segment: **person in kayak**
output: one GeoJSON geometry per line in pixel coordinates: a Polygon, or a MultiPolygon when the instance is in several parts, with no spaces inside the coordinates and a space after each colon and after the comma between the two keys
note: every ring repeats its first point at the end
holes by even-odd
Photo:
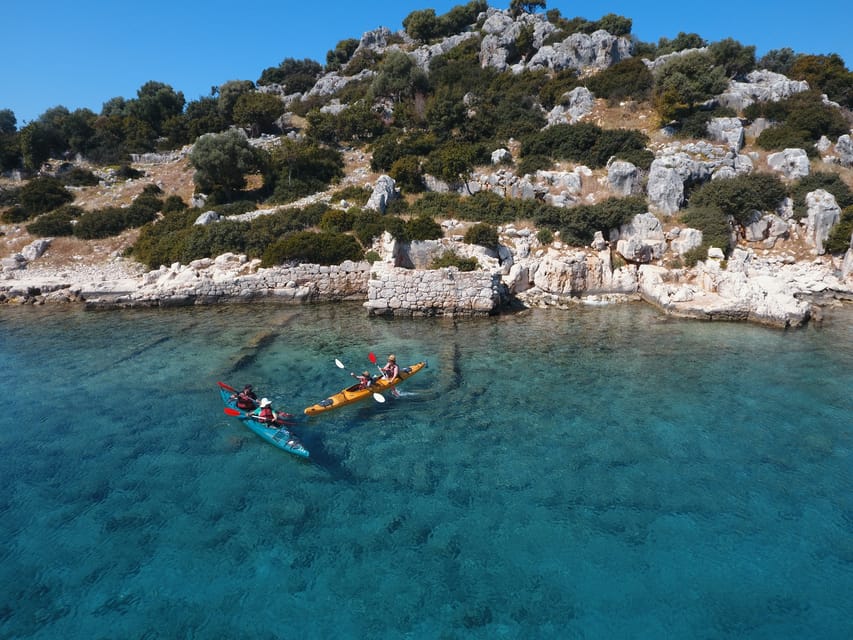
{"type": "Polygon", "coordinates": [[[350,374],[357,379],[359,383],[359,389],[365,389],[369,387],[373,384],[373,379],[369,371],[364,370],[361,375],[357,375],[353,373],[350,374]]]}
{"type": "Polygon", "coordinates": [[[247,384],[242,391],[237,394],[236,400],[237,408],[245,410],[254,410],[258,405],[257,397],[253,390],[252,385],[247,384]]]}
{"type": "Polygon", "coordinates": [[[259,404],[259,410],[251,416],[253,419],[271,426],[276,426],[282,424],[284,419],[293,417],[293,415],[283,411],[277,412],[273,410],[271,401],[267,398],[262,398],[259,404]]]}
{"type": "Polygon", "coordinates": [[[388,360],[385,366],[380,368],[383,374],[383,376],[386,380],[390,381],[394,379],[398,376],[399,372],[399,367],[396,362],[396,358],[394,354],[390,354],[388,357],[388,360]]]}

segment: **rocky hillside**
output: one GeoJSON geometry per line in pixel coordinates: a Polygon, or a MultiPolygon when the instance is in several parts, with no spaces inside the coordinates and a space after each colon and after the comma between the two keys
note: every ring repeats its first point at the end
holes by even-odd
{"type": "MultiPolygon", "coordinates": [[[[389,70],[382,62],[404,53],[412,77],[431,78],[461,51],[473,52],[481,69],[537,86],[540,94],[527,96],[517,118],[542,119],[541,131],[559,131],[568,138],[577,134],[576,125],[595,125],[594,131],[633,131],[645,138],[643,156],[634,149],[616,146],[606,163],[551,155],[550,164],[527,171],[539,133],[518,128],[518,137],[489,136],[491,163],[475,164],[452,179],[427,170],[437,165],[429,155],[419,160],[426,191],[463,195],[488,192],[514,202],[532,201],[563,210],[637,195],[645,200],[648,211],[610,229],[600,229],[591,243],[576,247],[562,241],[558,227],[552,241],[537,234],[543,227],[523,218],[499,227],[501,249],[492,254],[460,243],[461,236],[475,221],[442,220],[446,238],[430,249],[390,246],[379,238],[374,247],[387,265],[425,267],[451,245],[459,255],[477,257],[480,268],[501,275],[510,293],[535,304],[549,304],[570,296],[641,293],[663,307],[711,296],[751,298],[751,304],[719,317],[755,314],[755,301],[772,289],[790,297],[792,280],[808,280],[807,289],[814,294],[823,279],[832,278],[826,287],[846,298],[853,272],[853,249],[830,256],[823,248],[833,229],[849,216],[841,189],[853,190],[853,148],[850,110],[823,95],[822,103],[802,108],[829,110],[835,129],[801,148],[768,149],[763,133],[785,126],[763,114],[778,113],[766,107],[809,95],[809,84],[760,67],[724,80],[712,95],[701,97],[686,116],[684,104],[671,109],[678,118],[661,127],[661,102],[668,94],[654,93],[663,76],[679,65],[714,59],[714,45],[645,57],[630,37],[599,30],[564,35],[565,23],[539,14],[512,14],[489,8],[459,32],[422,42],[405,31],[395,32],[382,28],[362,35],[344,67],[320,74],[306,91],[289,93],[287,83],[258,85],[257,92],[278,96],[288,111],[277,122],[282,139],[270,134],[254,142],[275,148],[280,139],[300,140],[316,134],[303,116],[308,104],[316,108],[314,122],[334,122],[366,97],[373,96],[372,112],[393,124],[403,98],[386,90],[389,70]],[[790,189],[818,174],[832,189],[815,188],[800,202],[789,197],[753,210],[729,212],[731,247],[710,247],[705,230],[691,227],[682,220],[693,193],[703,185],[761,174],[775,176],[790,189]],[[648,95],[614,99],[613,85],[600,80],[629,61],[641,59],[651,84],[648,95]],[[733,281],[749,277],[751,268],[763,277],[795,265],[819,264],[817,272],[790,274],[782,284],[755,289],[733,281]],[[703,251],[696,269],[684,269],[689,258],[703,251]],[[837,117],[846,123],[846,132],[838,134],[837,117]],[[564,81],[566,90],[547,98],[564,81]],[[363,68],[353,74],[355,60],[363,68]]],[[[138,235],[137,229],[103,240],[81,240],[71,236],[45,240],[34,250],[36,240],[21,224],[3,224],[0,254],[7,278],[111,268],[127,276],[144,270],[123,257],[138,235]]],[[[193,198],[193,171],[186,148],[179,153],[140,156],[134,164],[143,177],[117,181],[108,168],[87,166],[103,178],[97,186],[74,187],[74,204],[86,210],[130,204],[148,184],[158,185],[164,197],[175,195],[189,203],[193,198]]],[[[396,184],[373,158],[380,142],[338,141],[345,161],[344,183],[389,190],[378,199],[383,205],[394,197],[414,201],[421,196],[396,184]]],[[[462,131],[489,110],[480,96],[469,93],[459,96],[467,111],[453,116],[462,131]]],[[[328,200],[339,184],[286,206],[328,200]]],[[[455,145],[452,132],[432,130],[448,149],[455,145]]],[[[0,187],[14,187],[18,182],[6,176],[0,187]]],[[[411,105],[430,97],[414,92],[411,105]]],[[[259,203],[263,213],[278,208],[259,203]]],[[[398,141],[409,140],[402,129],[398,141]]]]}

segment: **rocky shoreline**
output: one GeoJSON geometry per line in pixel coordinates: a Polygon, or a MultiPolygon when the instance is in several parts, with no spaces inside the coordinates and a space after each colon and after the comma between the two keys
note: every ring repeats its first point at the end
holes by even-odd
{"type": "Polygon", "coordinates": [[[116,256],[102,265],[82,265],[61,269],[38,268],[37,261],[21,269],[4,271],[0,284],[0,302],[23,304],[78,303],[90,308],[147,308],[232,303],[276,302],[284,305],[361,300],[368,314],[386,316],[483,316],[524,307],[570,309],[577,304],[608,304],[641,299],[671,316],[709,320],[745,321],[778,327],[797,327],[821,318],[821,307],[853,300],[853,275],[842,276],[843,263],[829,256],[818,256],[809,262],[795,262],[780,256],[760,257],[751,249],[736,248],[727,262],[710,258],[691,268],[674,269],[654,264],[615,264],[609,248],[594,250],[554,245],[530,251],[536,240],[504,227],[500,251],[494,252],[453,239],[399,245],[387,236],[375,245],[383,259],[376,262],[346,262],[334,266],[302,265],[260,268],[260,261],[233,254],[148,271],[140,264],[116,256]],[[482,269],[464,273],[455,268],[430,269],[420,266],[450,247],[460,255],[476,256],[482,269]],[[400,263],[413,264],[414,268],[401,268],[400,263]]]}

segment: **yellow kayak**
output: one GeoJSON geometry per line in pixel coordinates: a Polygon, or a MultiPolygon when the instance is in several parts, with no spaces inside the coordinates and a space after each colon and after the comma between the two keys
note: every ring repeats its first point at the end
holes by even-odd
{"type": "Polygon", "coordinates": [[[391,380],[380,378],[367,388],[360,388],[359,384],[352,385],[329,397],[305,409],[304,414],[313,415],[354,403],[391,389],[404,380],[415,374],[428,365],[425,361],[406,367],[400,368],[398,376],[391,380]]]}

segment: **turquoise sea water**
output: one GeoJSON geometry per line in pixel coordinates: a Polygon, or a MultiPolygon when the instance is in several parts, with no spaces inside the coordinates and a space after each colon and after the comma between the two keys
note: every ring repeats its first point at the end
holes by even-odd
{"type": "Polygon", "coordinates": [[[0,429],[0,638],[853,638],[853,309],[830,311],[823,326],[785,332],[751,325],[668,320],[646,306],[634,305],[525,313],[478,320],[369,320],[357,304],[306,307],[242,306],[162,311],[98,311],[5,307],[0,310],[0,380],[8,393],[0,429]],[[300,415],[295,429],[313,454],[308,462],[271,447],[223,412],[215,381],[254,386],[294,414],[352,382],[347,372],[368,369],[371,350],[383,359],[392,350],[403,365],[426,359],[430,367],[403,384],[403,397],[380,404],[372,400],[310,419],[300,415]]]}

